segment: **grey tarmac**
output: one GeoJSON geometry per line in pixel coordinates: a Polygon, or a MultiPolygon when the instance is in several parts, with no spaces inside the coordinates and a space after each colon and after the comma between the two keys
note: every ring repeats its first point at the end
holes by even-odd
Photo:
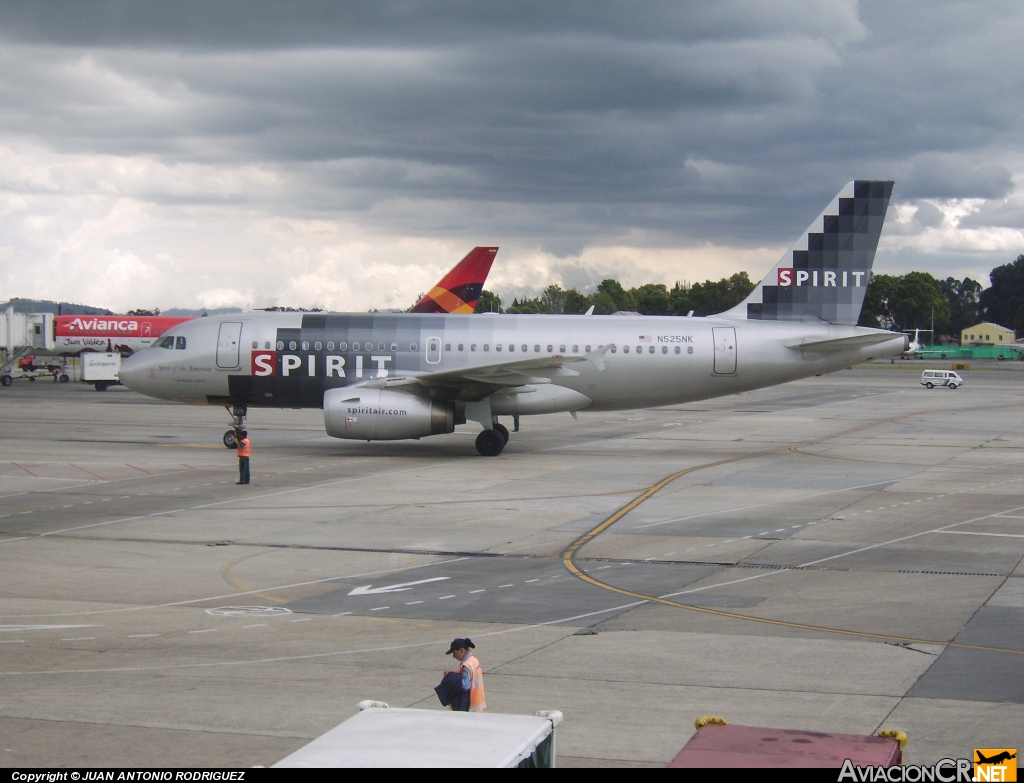
{"type": "Polygon", "coordinates": [[[350,716],[361,698],[439,710],[434,691],[451,637],[471,636],[485,670],[489,708],[503,712],[564,711],[558,742],[561,766],[662,766],[685,744],[699,715],[718,714],[732,723],[864,733],[898,727],[910,735],[905,758],[913,764],[969,754],[974,747],[1024,746],[1024,364],[975,362],[957,391],[920,388],[921,361],[882,363],[711,401],[649,410],[531,417],[497,460],[475,455],[475,426],[421,441],[360,443],[329,439],[317,410],[250,411],[254,483],[237,487],[235,454],[219,444],[229,417],[220,409],[163,403],[120,388],[101,393],[73,384],[20,384],[0,391],[4,414],[0,465],[0,759],[1,765],[269,765],[350,716]],[[675,473],[684,473],[624,513],[620,510],[675,473]]]}

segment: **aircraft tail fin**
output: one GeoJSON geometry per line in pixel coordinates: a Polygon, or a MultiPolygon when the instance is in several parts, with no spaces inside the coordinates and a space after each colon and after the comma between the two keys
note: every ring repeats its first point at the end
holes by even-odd
{"type": "Polygon", "coordinates": [[[410,311],[414,313],[472,313],[481,294],[485,282],[499,247],[476,247],[468,254],[424,296],[410,311]]]}
{"type": "Polygon", "coordinates": [[[746,299],[723,316],[748,320],[807,321],[856,326],[859,319],[880,234],[894,183],[890,181],[857,180],[848,183],[746,299]]]}

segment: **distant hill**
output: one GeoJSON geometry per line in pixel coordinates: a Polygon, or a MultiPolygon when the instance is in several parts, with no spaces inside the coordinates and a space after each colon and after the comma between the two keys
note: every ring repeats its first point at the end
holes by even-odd
{"type": "Polygon", "coordinates": [[[53,313],[57,315],[110,315],[115,313],[107,309],[92,307],[84,305],[71,303],[19,298],[13,298],[0,305],[0,312],[6,311],[10,307],[14,307],[15,312],[22,313],[53,313]]]}

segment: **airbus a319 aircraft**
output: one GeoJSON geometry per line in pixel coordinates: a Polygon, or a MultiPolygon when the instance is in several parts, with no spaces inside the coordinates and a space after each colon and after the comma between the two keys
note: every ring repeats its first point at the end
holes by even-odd
{"type": "Polygon", "coordinates": [[[702,317],[438,314],[251,313],[190,321],[173,328],[157,346],[131,356],[121,367],[121,382],[146,395],[188,403],[226,405],[239,427],[249,407],[322,408],[327,433],[333,437],[369,441],[419,438],[447,433],[468,420],[482,425],[475,446],[484,457],[500,455],[510,436],[497,417],[567,412],[630,409],[683,403],[765,387],[838,370],[869,359],[899,355],[908,347],[906,335],[857,326],[893,184],[889,181],[855,181],[847,184],[743,303],[720,315],[702,317]]]}

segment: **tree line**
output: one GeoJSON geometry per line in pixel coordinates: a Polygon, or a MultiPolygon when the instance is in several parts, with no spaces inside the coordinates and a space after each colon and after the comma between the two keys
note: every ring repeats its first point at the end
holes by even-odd
{"type": "Polygon", "coordinates": [[[487,312],[567,314],[585,314],[592,305],[596,314],[610,314],[618,311],[637,312],[646,315],[707,315],[721,312],[741,302],[756,286],[746,272],[739,272],[728,278],[700,283],[677,282],[670,290],[665,284],[651,283],[628,289],[624,288],[619,281],[611,278],[603,280],[592,294],[584,294],[573,288],[566,290],[555,284],[550,285],[536,298],[517,298],[504,310],[500,298],[492,292],[484,290],[476,306],[476,312],[487,312]]]}
{"type": "MultiPolygon", "coordinates": [[[[904,275],[873,274],[869,282],[859,325],[896,330],[931,329],[933,323],[937,335],[946,334],[959,337],[961,331],[982,321],[992,321],[1024,335],[1024,254],[1014,261],[994,268],[990,274],[990,287],[984,290],[979,282],[968,277],[960,280],[951,277],[941,280],[926,272],[910,272],[904,275]]],[[[476,312],[584,314],[593,306],[595,314],[608,314],[620,311],[636,312],[646,315],[711,315],[723,312],[742,302],[756,288],[746,272],[738,272],[730,277],[693,284],[678,282],[670,289],[665,284],[651,283],[627,289],[613,278],[605,279],[589,294],[551,284],[536,298],[516,298],[504,309],[500,296],[484,289],[476,306],[476,312]]]]}

